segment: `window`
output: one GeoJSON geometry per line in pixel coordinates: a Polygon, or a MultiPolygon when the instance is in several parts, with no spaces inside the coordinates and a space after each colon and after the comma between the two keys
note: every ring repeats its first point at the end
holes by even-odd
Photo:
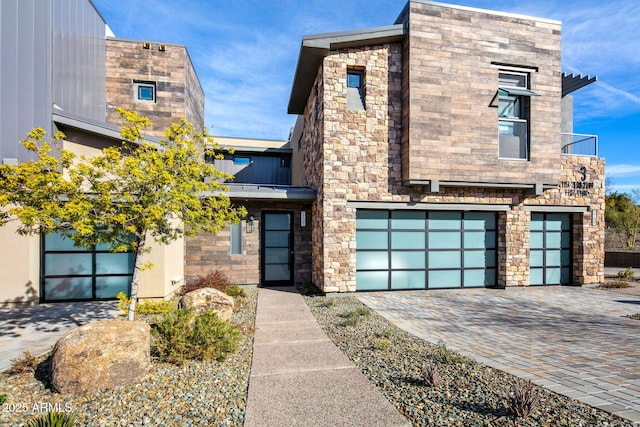
{"type": "Polygon", "coordinates": [[[365,108],[364,78],[364,72],[361,70],[347,69],[347,109],[364,110],[365,108]]]}
{"type": "Polygon", "coordinates": [[[233,158],[233,164],[235,165],[246,166],[251,164],[251,158],[249,157],[239,157],[237,156],[233,158]]]}
{"type": "Polygon", "coordinates": [[[499,73],[498,107],[499,123],[499,157],[507,159],[516,159],[527,160],[529,151],[528,140],[529,104],[531,96],[537,96],[539,95],[527,88],[528,75],[523,73],[499,73]]]}
{"type": "Polygon", "coordinates": [[[230,225],[230,253],[233,255],[242,255],[242,226],[241,222],[239,223],[230,225]]]}
{"type": "Polygon", "coordinates": [[[156,100],[156,87],[155,82],[141,81],[134,81],[134,101],[155,102],[156,100]]]}

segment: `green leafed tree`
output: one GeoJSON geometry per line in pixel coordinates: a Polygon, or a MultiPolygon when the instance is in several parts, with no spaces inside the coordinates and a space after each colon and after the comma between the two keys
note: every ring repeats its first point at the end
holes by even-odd
{"type": "Polygon", "coordinates": [[[122,143],[105,148],[99,155],[92,157],[78,156],[62,147],[63,134],[57,132],[49,142],[43,129],[33,129],[22,143],[25,148],[35,154],[35,160],[17,165],[0,165],[0,220],[3,224],[14,219],[19,221],[18,232],[24,235],[55,232],[62,233],[80,247],[93,247],[105,243],[112,252],[135,252],[135,260],[131,288],[131,301],[128,318],[134,319],[141,271],[148,266],[143,265],[142,255],[150,250],[149,243],[150,238],[161,244],[167,244],[183,236],[201,232],[218,232],[227,224],[236,223],[247,213],[243,207],[233,205],[225,192],[229,189],[221,182],[232,177],[219,171],[204,161],[205,154],[214,155],[219,146],[206,130],[201,131],[185,120],[171,125],[159,141],[151,142],[144,138],[142,131],[151,124],[148,118],[140,116],[135,112],[118,109],[119,114],[128,122],[121,129],[122,143]]]}
{"type": "MultiPolygon", "coordinates": [[[[617,235],[621,244],[631,251],[635,248],[638,232],[640,228],[640,206],[637,205],[632,197],[626,194],[620,193],[613,193],[606,196],[605,220],[607,228],[617,235]]],[[[638,191],[634,191],[635,197],[639,196],[638,191]]]]}

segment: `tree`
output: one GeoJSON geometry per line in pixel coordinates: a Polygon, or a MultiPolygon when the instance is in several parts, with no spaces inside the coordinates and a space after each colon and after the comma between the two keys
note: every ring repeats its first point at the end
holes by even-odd
{"type": "Polygon", "coordinates": [[[35,160],[16,165],[0,165],[0,225],[16,218],[20,222],[18,233],[25,235],[58,232],[69,238],[79,247],[94,247],[100,244],[107,244],[111,252],[135,252],[135,260],[131,288],[131,301],[128,318],[134,319],[141,270],[149,266],[142,263],[142,255],[150,250],[147,239],[151,238],[161,244],[167,244],[184,235],[193,235],[201,231],[217,233],[227,223],[237,223],[246,213],[245,207],[235,207],[224,193],[229,188],[221,182],[232,177],[204,162],[204,154],[215,155],[215,150],[220,148],[206,130],[198,131],[186,120],[171,125],[157,143],[145,140],[142,131],[152,122],[134,112],[118,109],[119,114],[129,123],[121,128],[122,143],[103,149],[100,155],[93,157],[78,156],[62,147],[63,134],[56,132],[50,145],[43,129],[33,129],[22,143],[25,148],[35,154],[35,160]],[[55,154],[52,144],[59,150],[55,154]]]}
{"type": "MultiPolygon", "coordinates": [[[[621,244],[630,250],[634,249],[640,225],[640,208],[629,195],[615,192],[606,196],[605,220],[607,227],[615,233],[619,237],[621,244]]],[[[634,191],[635,196],[639,195],[638,191],[634,191]]]]}

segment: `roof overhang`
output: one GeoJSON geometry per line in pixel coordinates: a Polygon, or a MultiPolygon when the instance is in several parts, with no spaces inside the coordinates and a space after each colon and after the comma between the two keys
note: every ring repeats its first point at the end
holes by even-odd
{"type": "Polygon", "coordinates": [[[299,187],[279,185],[245,184],[239,183],[226,183],[230,190],[224,193],[232,199],[255,200],[278,200],[301,201],[312,201],[316,200],[316,190],[309,187],[299,187]]]}
{"type": "Polygon", "coordinates": [[[596,81],[597,81],[597,76],[592,77],[588,75],[584,76],[581,74],[577,75],[573,74],[562,73],[562,97],[563,97],[596,81]]]}
{"type": "Polygon", "coordinates": [[[333,50],[356,47],[360,47],[390,43],[403,41],[406,31],[403,24],[349,31],[309,35],[303,37],[288,106],[288,114],[303,114],[316,77],[317,72],[324,58],[333,50]]]}

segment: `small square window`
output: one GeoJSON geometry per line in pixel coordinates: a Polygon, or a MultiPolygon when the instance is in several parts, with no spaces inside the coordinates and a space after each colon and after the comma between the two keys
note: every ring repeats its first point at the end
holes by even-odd
{"type": "Polygon", "coordinates": [[[156,98],[156,86],[154,82],[146,82],[134,81],[134,96],[136,101],[155,102],[156,98]]]}
{"type": "Polygon", "coordinates": [[[347,87],[354,88],[358,88],[358,89],[362,87],[362,72],[350,71],[347,74],[347,87]]]}

